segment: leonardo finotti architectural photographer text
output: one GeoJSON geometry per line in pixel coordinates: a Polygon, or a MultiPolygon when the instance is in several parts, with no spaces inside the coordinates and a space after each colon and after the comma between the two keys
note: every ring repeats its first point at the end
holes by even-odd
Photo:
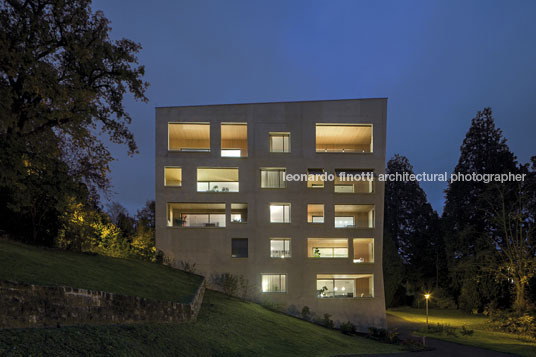
{"type": "MultiPolygon", "coordinates": [[[[341,172],[338,176],[338,180],[347,182],[366,181],[408,181],[431,182],[441,182],[472,181],[488,183],[495,182],[501,183],[508,182],[515,182],[524,181],[526,174],[522,174],[506,173],[498,174],[458,173],[448,174],[447,172],[441,173],[424,173],[415,174],[407,172],[390,174],[374,174],[370,171],[357,174],[348,174],[341,172]]],[[[310,181],[335,181],[335,174],[330,174],[326,173],[320,174],[293,174],[287,173],[283,175],[283,180],[288,182],[297,181],[303,182],[310,181]]]]}

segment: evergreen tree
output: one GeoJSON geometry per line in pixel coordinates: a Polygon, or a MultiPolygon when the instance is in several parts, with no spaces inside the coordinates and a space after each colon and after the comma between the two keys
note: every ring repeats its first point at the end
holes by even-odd
{"type": "MultiPolygon", "coordinates": [[[[494,275],[484,271],[482,267],[492,265],[495,254],[495,246],[490,243],[489,237],[497,234],[486,198],[486,193],[492,186],[483,182],[459,180],[450,183],[446,191],[446,201],[443,214],[443,229],[451,283],[451,289],[457,295],[465,291],[470,292],[472,296],[466,298],[461,294],[460,301],[468,310],[482,307],[500,294],[498,291],[491,295],[485,291],[492,291],[497,286],[494,275]],[[463,288],[463,284],[469,284],[471,287],[463,288]],[[473,297],[476,293],[480,298],[473,297]]],[[[509,149],[500,129],[496,128],[490,107],[476,113],[476,117],[472,119],[471,126],[460,149],[460,158],[454,170],[454,174],[496,174],[512,172],[516,172],[517,168],[516,158],[509,149]]]]}
{"type": "MultiPolygon", "coordinates": [[[[422,289],[428,290],[439,285],[443,276],[445,275],[444,250],[439,229],[439,217],[428,202],[426,195],[417,181],[394,181],[386,181],[385,188],[385,204],[384,235],[391,238],[405,269],[405,279],[400,280],[400,284],[405,284],[409,293],[413,294],[422,289]]],[[[404,173],[413,174],[413,168],[405,156],[396,155],[388,162],[386,174],[404,173]]],[[[386,266],[392,263],[385,260],[385,270],[390,268],[386,266]]],[[[389,241],[385,247],[389,250],[389,241]]]]}

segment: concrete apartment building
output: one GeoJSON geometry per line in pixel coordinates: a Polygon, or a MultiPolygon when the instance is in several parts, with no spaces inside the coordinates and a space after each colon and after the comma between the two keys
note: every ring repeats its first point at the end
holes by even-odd
{"type": "Polygon", "coordinates": [[[384,185],[381,181],[343,180],[344,175],[367,173],[384,174],[387,98],[368,99],[168,107],[156,108],[156,246],[179,267],[182,262],[196,263],[196,273],[205,275],[209,283],[212,276],[223,273],[242,275],[248,279],[252,298],[277,302],[299,310],[305,305],[320,316],[328,312],[334,321],[350,321],[362,328],[385,325],[385,310],[382,268],[382,250],[384,185]],[[287,174],[331,175],[332,180],[325,181],[316,176],[304,181],[285,181],[287,174]]]}

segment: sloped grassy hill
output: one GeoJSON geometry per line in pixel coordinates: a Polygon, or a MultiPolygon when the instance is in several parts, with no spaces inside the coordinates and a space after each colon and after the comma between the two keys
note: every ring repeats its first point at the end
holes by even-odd
{"type": "Polygon", "coordinates": [[[10,241],[0,240],[0,279],[21,282],[55,286],[60,285],[104,291],[133,296],[138,296],[151,299],[168,301],[189,302],[202,280],[201,276],[190,274],[165,266],[132,259],[125,259],[113,258],[95,255],[79,254],[53,249],[46,249],[25,245],[10,241]]]}
{"type": "MultiPolygon", "coordinates": [[[[397,347],[358,337],[352,337],[279,313],[268,310],[258,304],[240,301],[209,290],[206,294],[197,322],[192,324],[144,324],[117,326],[67,327],[47,329],[26,329],[0,330],[0,355],[119,355],[225,356],[331,356],[343,354],[383,353],[400,351],[397,347]]],[[[83,255],[41,249],[0,241],[0,279],[6,279],[46,284],[59,284],[120,292],[124,294],[156,298],[183,299],[195,289],[200,277],[157,265],[135,261],[83,255]]]]}

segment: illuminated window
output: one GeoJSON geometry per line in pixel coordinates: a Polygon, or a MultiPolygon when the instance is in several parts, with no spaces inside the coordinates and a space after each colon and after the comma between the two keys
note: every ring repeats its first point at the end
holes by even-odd
{"type": "Polygon", "coordinates": [[[168,149],[174,151],[201,152],[206,152],[210,151],[210,123],[168,123],[168,149]]]}
{"type": "Polygon", "coordinates": [[[308,258],[348,258],[348,239],[344,238],[308,238],[307,242],[308,246],[308,258]]]}
{"type": "Polygon", "coordinates": [[[307,207],[307,222],[310,223],[324,223],[324,204],[308,204],[307,207]]]}
{"type": "Polygon", "coordinates": [[[273,258],[287,258],[291,257],[290,242],[291,240],[288,238],[273,238],[271,239],[270,240],[270,257],[273,258]]]}
{"type": "Polygon", "coordinates": [[[340,205],[334,205],[335,219],[334,218],[335,228],[374,228],[375,212],[374,205],[353,205],[344,204],[340,205]]]}
{"type": "Polygon", "coordinates": [[[246,223],[248,218],[248,204],[246,203],[231,203],[231,223],[246,223]]]}
{"type": "Polygon", "coordinates": [[[337,193],[372,193],[373,191],[374,178],[373,171],[369,170],[343,169],[336,169],[335,172],[334,191],[337,193]]]}
{"type": "Polygon", "coordinates": [[[247,127],[247,123],[221,123],[221,157],[248,157],[247,127]]]}
{"type": "Polygon", "coordinates": [[[273,132],[269,134],[270,140],[270,152],[277,153],[290,153],[290,133],[286,132],[273,132]]]}
{"type": "Polygon", "coordinates": [[[290,223],[290,216],[291,218],[290,211],[290,203],[271,203],[270,206],[270,222],[273,223],[290,223]]]}
{"type": "Polygon", "coordinates": [[[239,192],[239,172],[238,168],[197,168],[197,192],[239,192]]]}
{"type": "Polygon", "coordinates": [[[374,263],[374,238],[353,238],[353,248],[354,252],[353,261],[355,263],[374,263]]]}
{"type": "Polygon", "coordinates": [[[182,184],[182,169],[179,167],[165,167],[164,170],[164,184],[165,186],[169,186],[180,187],[182,184]]]}
{"type": "Polygon", "coordinates": [[[374,297],[373,274],[317,274],[317,298],[367,298],[374,297]]]}
{"type": "Polygon", "coordinates": [[[286,188],[286,183],[284,180],[284,176],[286,172],[286,168],[261,168],[261,188],[286,188]]]}
{"type": "Polygon", "coordinates": [[[329,124],[316,124],[316,152],[337,153],[368,153],[372,152],[373,143],[372,134],[372,125],[368,124],[329,124]]]}
{"type": "Polygon", "coordinates": [[[286,281],[286,274],[262,274],[262,292],[287,292],[286,281]]]}
{"type": "Polygon", "coordinates": [[[168,203],[167,208],[167,226],[172,227],[210,228],[226,227],[226,222],[225,203],[168,203]]]}

